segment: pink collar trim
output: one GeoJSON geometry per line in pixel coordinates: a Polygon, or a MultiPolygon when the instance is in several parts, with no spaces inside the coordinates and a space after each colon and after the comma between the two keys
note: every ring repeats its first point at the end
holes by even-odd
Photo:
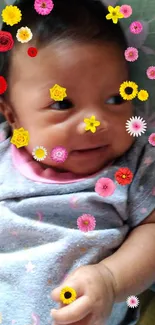
{"type": "Polygon", "coordinates": [[[40,163],[34,160],[33,159],[29,153],[23,148],[18,149],[13,145],[11,143],[11,151],[13,163],[15,167],[21,174],[27,178],[36,182],[53,184],[51,183],[60,183],[64,184],[67,183],[71,183],[91,178],[99,174],[101,171],[90,176],[86,177],[80,177],[72,173],[68,172],[63,173],[59,173],[55,171],[50,167],[50,168],[43,169],[40,163]]]}

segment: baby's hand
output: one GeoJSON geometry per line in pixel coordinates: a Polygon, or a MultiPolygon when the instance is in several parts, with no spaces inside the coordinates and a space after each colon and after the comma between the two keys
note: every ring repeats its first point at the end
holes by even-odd
{"type": "Polygon", "coordinates": [[[107,319],[111,312],[114,302],[114,281],[110,272],[105,266],[105,269],[102,269],[102,275],[99,269],[98,264],[93,265],[83,266],[77,269],[67,277],[61,286],[54,289],[51,295],[52,299],[60,303],[60,308],[57,310],[52,310],[51,314],[54,320],[54,325],[66,324],[83,325],[104,325],[107,319]],[[63,305],[60,300],[60,291],[65,287],[71,287],[76,291],[77,295],[77,299],[69,305],[63,305]]]}

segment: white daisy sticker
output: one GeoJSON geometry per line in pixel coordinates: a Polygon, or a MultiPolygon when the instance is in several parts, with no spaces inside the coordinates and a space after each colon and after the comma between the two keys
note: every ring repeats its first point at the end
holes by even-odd
{"type": "Polygon", "coordinates": [[[143,118],[135,116],[135,117],[130,118],[130,120],[127,120],[126,125],[126,129],[128,133],[132,136],[136,137],[141,136],[141,134],[146,132],[147,126],[147,124],[143,118]]]}
{"type": "Polygon", "coordinates": [[[139,305],[139,299],[135,296],[129,296],[126,301],[129,308],[137,308],[139,305]]]}
{"type": "Polygon", "coordinates": [[[47,150],[42,146],[38,146],[34,148],[32,154],[34,159],[38,161],[42,161],[46,158],[47,154],[47,150]]]}

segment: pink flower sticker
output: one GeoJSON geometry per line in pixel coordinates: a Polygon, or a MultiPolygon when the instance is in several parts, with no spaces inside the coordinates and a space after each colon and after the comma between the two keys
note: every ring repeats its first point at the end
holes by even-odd
{"type": "Polygon", "coordinates": [[[109,178],[100,178],[96,183],[95,188],[95,192],[99,195],[104,197],[111,196],[114,192],[116,188],[116,186],[113,181],[109,178]]]}
{"type": "Polygon", "coordinates": [[[123,5],[120,7],[120,11],[124,16],[124,18],[127,18],[131,16],[132,14],[132,7],[129,5],[123,5]]]}
{"type": "Polygon", "coordinates": [[[56,147],[51,151],[51,159],[56,162],[58,163],[62,163],[66,160],[68,156],[68,152],[67,151],[64,147],[60,146],[56,147]]]}
{"type": "Polygon", "coordinates": [[[130,28],[131,33],[136,34],[140,34],[142,32],[143,28],[143,26],[141,22],[139,21],[133,21],[135,22],[131,23],[130,28]]]}
{"type": "Polygon", "coordinates": [[[151,66],[147,69],[146,73],[148,78],[154,80],[155,78],[155,66],[151,66]]]}
{"type": "Polygon", "coordinates": [[[80,230],[84,232],[86,232],[91,231],[95,229],[96,223],[95,217],[89,214],[83,214],[82,216],[78,217],[77,221],[77,225],[80,230]]]}
{"type": "Polygon", "coordinates": [[[133,62],[137,60],[139,55],[138,52],[138,50],[136,48],[132,47],[128,47],[125,52],[124,55],[125,55],[125,59],[130,62],[133,62]]]}
{"type": "Polygon", "coordinates": [[[129,308],[137,308],[139,304],[139,299],[135,296],[129,296],[126,301],[129,308]]]}
{"type": "Polygon", "coordinates": [[[54,6],[54,5],[52,0],[35,0],[34,4],[34,8],[38,14],[42,15],[46,15],[50,14],[50,13],[52,10],[54,6]]]}
{"type": "Polygon", "coordinates": [[[148,139],[149,143],[153,146],[155,146],[155,133],[152,133],[149,137],[148,139]]]}

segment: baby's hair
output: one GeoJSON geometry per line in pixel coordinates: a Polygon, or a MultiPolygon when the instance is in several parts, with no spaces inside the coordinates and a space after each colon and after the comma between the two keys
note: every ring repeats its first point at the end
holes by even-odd
{"type": "MultiPolygon", "coordinates": [[[[91,42],[115,43],[123,52],[127,47],[127,42],[119,24],[113,24],[112,20],[108,20],[105,18],[108,13],[108,11],[101,1],[97,0],[53,0],[54,4],[54,7],[52,11],[49,15],[44,16],[37,13],[34,8],[34,0],[18,0],[13,3],[22,11],[22,20],[17,25],[10,26],[3,23],[2,28],[3,31],[7,31],[11,33],[16,45],[18,44],[23,45],[17,41],[16,34],[18,29],[22,27],[29,27],[34,35],[30,46],[33,46],[33,38],[34,40],[34,44],[38,49],[48,44],[53,41],[66,40],[72,40],[78,42],[93,43],[91,42]]],[[[9,75],[10,59],[12,50],[10,51],[0,53],[0,74],[7,79],[9,75]]]]}

